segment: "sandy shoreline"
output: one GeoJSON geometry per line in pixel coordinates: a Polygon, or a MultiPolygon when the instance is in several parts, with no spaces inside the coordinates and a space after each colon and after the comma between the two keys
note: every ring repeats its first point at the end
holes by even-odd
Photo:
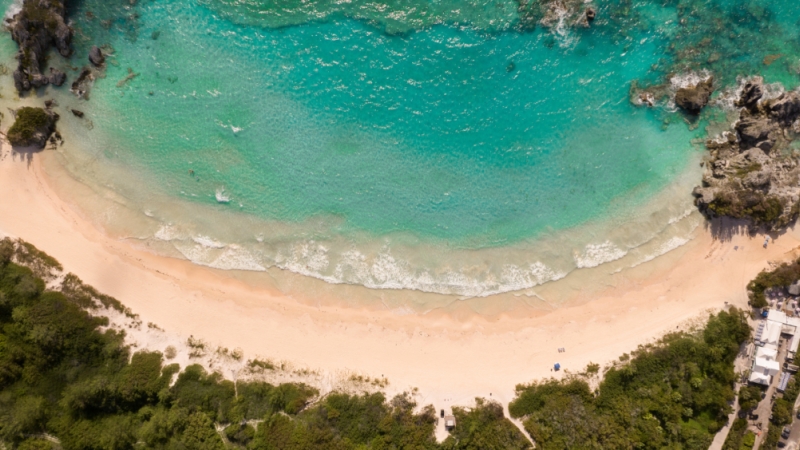
{"type": "MultiPolygon", "coordinates": [[[[762,236],[735,235],[724,241],[714,240],[709,230],[698,229],[691,243],[634,269],[608,277],[607,287],[586,296],[579,281],[566,278],[560,288],[572,286],[574,299],[557,308],[516,306],[493,315],[475,315],[466,301],[424,314],[398,315],[387,310],[344,308],[301,295],[286,295],[266,281],[267,274],[246,274],[235,278],[226,272],[195,265],[187,261],[153,255],[130,242],[108,238],[56,194],[49,185],[43,165],[55,152],[38,153],[28,162],[12,155],[4,144],[0,161],[0,233],[21,237],[58,259],[66,268],[96,288],[119,299],[148,322],[184,336],[195,335],[215,345],[242,349],[247,357],[262,356],[330,374],[351,371],[373,377],[388,377],[391,392],[418,387],[423,401],[440,409],[453,404],[469,404],[476,395],[508,402],[516,384],[553,375],[550,369],[555,361],[577,373],[589,362],[607,363],[618,356],[725,305],[746,306],[745,284],[771,261],[788,259],[800,244],[800,234],[791,229],[764,249],[762,236]],[[567,353],[557,353],[557,347],[566,347],[567,353]]],[[[545,298],[550,287],[544,285],[536,294],[545,298]]]]}

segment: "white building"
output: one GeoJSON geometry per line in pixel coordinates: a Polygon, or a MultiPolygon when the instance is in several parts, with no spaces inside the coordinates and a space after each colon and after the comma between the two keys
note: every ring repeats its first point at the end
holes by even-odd
{"type": "Polygon", "coordinates": [[[766,321],[760,325],[755,337],[757,349],[749,379],[750,382],[766,385],[771,384],[772,377],[780,373],[780,365],[777,359],[778,349],[782,335],[788,336],[788,357],[794,359],[800,340],[800,317],[789,317],[781,311],[775,310],[770,310],[766,321]]]}

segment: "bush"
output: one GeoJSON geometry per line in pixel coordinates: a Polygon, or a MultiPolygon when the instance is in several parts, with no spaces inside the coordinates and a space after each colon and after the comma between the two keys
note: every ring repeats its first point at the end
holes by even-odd
{"type": "Polygon", "coordinates": [[[762,271],[751,281],[747,285],[750,305],[755,308],[762,308],[768,306],[765,295],[765,291],[771,288],[785,288],[800,279],[800,259],[789,263],[784,263],[770,271],[762,271]]]}
{"type": "Polygon", "coordinates": [[[16,111],[16,119],[13,125],[8,129],[7,136],[12,145],[25,147],[34,145],[43,146],[50,135],[54,130],[54,117],[42,108],[28,107],[23,107],[16,111]]]}
{"type": "Polygon", "coordinates": [[[118,333],[100,330],[108,322],[86,312],[102,305],[133,315],[117,301],[83,284],[75,275],[66,276],[59,292],[46,290],[43,278],[62,268],[29,244],[0,239],[0,448],[38,450],[53,447],[47,440],[30,438],[45,433],[58,437],[63,449],[225,449],[225,444],[215,425],[225,426],[224,437],[237,448],[261,449],[310,448],[339,449],[418,449],[527,448],[525,438],[503,415],[499,404],[480,401],[473,410],[455,409],[460,422],[454,436],[441,446],[434,439],[435,414],[431,405],[419,409],[408,395],[399,395],[388,402],[381,393],[354,395],[333,392],[309,407],[318,392],[305,384],[288,383],[275,386],[261,381],[233,383],[196,365],[187,367],[170,386],[178,365],[163,366],[163,356],[157,352],[138,352],[131,354],[118,333]],[[246,422],[251,420],[262,421],[256,430],[246,422]],[[35,270],[11,262],[23,261],[35,270]]]}
{"type": "Polygon", "coordinates": [[[735,380],[733,362],[741,344],[748,339],[750,332],[744,312],[734,309],[710,317],[705,329],[697,333],[678,333],[667,336],[657,345],[640,348],[626,365],[608,370],[596,393],[592,393],[587,383],[580,378],[569,378],[560,381],[552,380],[517,387],[517,398],[508,406],[512,416],[522,418],[526,429],[540,448],[547,449],[666,448],[707,449],[715,433],[725,422],[730,411],[728,403],[734,396],[732,387],[735,380]]]}

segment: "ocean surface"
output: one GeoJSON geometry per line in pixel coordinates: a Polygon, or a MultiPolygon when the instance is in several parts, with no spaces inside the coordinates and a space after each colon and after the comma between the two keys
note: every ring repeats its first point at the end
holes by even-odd
{"type": "MultiPolygon", "coordinates": [[[[233,0],[82,0],[72,9],[76,54],[68,61],[54,55],[49,63],[67,69],[71,82],[93,44],[110,54],[103,76],[94,83],[87,100],[78,100],[66,87],[45,91],[65,108],[84,110],[85,120],[62,113],[61,128],[68,128],[69,150],[62,150],[64,165],[75,177],[125,208],[129,213],[90,212],[103,226],[122,235],[157,244],[199,264],[226,269],[264,270],[277,267],[332,282],[470,296],[481,296],[529,288],[579,270],[615,262],[619,267],[635,265],[685,244],[701,220],[692,208],[691,188],[698,183],[706,126],[723,120],[738,79],[759,74],[794,89],[800,79],[800,2],[746,0],[610,1],[595,4],[598,18],[587,29],[566,12],[548,16],[546,6],[508,1],[413,0],[409,2],[233,0]],[[711,73],[720,87],[713,106],[698,120],[687,120],[669,101],[649,109],[631,103],[631,87],[664,84],[668,91],[711,73]]],[[[2,36],[6,67],[14,67],[8,34],[2,36]]],[[[564,8],[582,11],[584,3],[567,1],[564,8]]]]}

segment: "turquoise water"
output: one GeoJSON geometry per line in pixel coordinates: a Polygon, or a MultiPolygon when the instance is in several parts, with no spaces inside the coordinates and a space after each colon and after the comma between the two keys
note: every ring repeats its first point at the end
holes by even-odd
{"type": "MultiPolygon", "coordinates": [[[[576,269],[615,260],[658,237],[692,205],[688,190],[667,197],[661,206],[652,206],[653,197],[681,177],[700,152],[691,140],[703,136],[704,119],[690,128],[669,105],[653,109],[635,107],[629,100],[630,83],[657,84],[696,70],[712,72],[724,87],[734,85],[738,76],[762,73],[771,81],[797,84],[800,6],[776,2],[686,1],[613,2],[600,5],[594,26],[521,27],[517,2],[435,1],[369,3],[202,0],[147,0],[136,3],[83,0],[75,13],[77,62],[94,42],[112,52],[105,77],[95,82],[89,101],[79,103],[93,126],[81,132],[82,150],[92,157],[92,168],[81,175],[115,191],[157,224],[148,232],[152,238],[172,242],[187,258],[219,267],[261,269],[274,265],[332,281],[473,295],[528,287],[576,269]],[[508,280],[509,267],[522,268],[523,279],[508,280]],[[784,55],[767,67],[761,62],[768,53],[784,55]]],[[[76,102],[65,93],[63,103],[76,102]]]]}

